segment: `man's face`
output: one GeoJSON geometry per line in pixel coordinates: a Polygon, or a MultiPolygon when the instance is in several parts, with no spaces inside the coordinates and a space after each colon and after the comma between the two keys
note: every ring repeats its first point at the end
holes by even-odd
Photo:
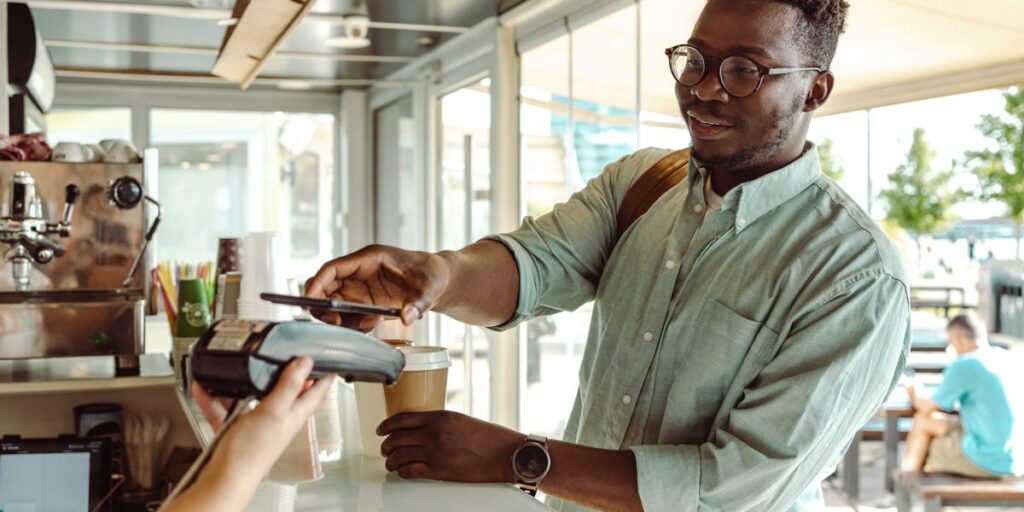
{"type": "Polygon", "coordinates": [[[969,339],[961,329],[957,328],[947,329],[947,333],[949,344],[958,355],[961,355],[968,351],[968,347],[972,344],[969,339]]]}
{"type": "Polygon", "coordinates": [[[798,29],[802,13],[792,6],[760,0],[710,0],[704,9],[688,42],[700,50],[707,61],[707,72],[702,81],[693,87],[676,84],[675,92],[682,114],[690,132],[695,156],[708,165],[730,169],[748,168],[767,163],[783,149],[801,150],[806,136],[805,99],[816,74],[812,71],[776,76],[766,76],[759,90],[745,98],[732,97],[722,88],[718,75],[718,67],[722,59],[734,55],[742,55],[765,67],[801,67],[810,66],[792,34],[798,29]]]}

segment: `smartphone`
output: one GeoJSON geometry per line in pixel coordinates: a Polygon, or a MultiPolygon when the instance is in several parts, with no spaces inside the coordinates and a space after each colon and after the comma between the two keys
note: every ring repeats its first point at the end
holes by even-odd
{"type": "Polygon", "coordinates": [[[401,317],[401,309],[349,302],[339,300],[323,299],[267,293],[262,293],[259,298],[273,303],[300,307],[308,309],[318,309],[335,311],[343,313],[392,317],[401,317]]]}

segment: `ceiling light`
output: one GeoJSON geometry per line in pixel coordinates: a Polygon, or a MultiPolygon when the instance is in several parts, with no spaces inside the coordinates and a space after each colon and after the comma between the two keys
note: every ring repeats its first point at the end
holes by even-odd
{"type": "Polygon", "coordinates": [[[206,171],[210,170],[211,167],[209,163],[204,162],[197,165],[199,171],[206,171]]]}
{"type": "Polygon", "coordinates": [[[311,82],[303,80],[284,80],[277,83],[277,88],[285,90],[299,91],[310,90],[314,88],[314,86],[311,82]]]}
{"type": "Polygon", "coordinates": [[[238,22],[238,18],[230,18],[222,19],[217,21],[217,25],[225,27],[235,26],[238,22]]]}
{"type": "Polygon", "coordinates": [[[341,14],[343,34],[341,36],[331,37],[325,40],[325,45],[336,48],[349,49],[360,49],[370,46],[370,41],[368,37],[370,21],[369,10],[365,0],[351,0],[344,7],[341,14]]]}
{"type": "Polygon", "coordinates": [[[324,44],[330,47],[342,49],[360,49],[369,47],[371,43],[369,39],[364,37],[361,38],[345,36],[339,36],[337,37],[332,37],[325,40],[324,44]]]}

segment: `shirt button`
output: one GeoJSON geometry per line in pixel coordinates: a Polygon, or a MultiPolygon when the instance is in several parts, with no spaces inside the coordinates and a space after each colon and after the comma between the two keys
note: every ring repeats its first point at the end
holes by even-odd
{"type": "Polygon", "coordinates": [[[632,400],[631,396],[627,394],[628,395],[624,395],[622,399],[623,404],[628,405],[630,404],[632,400]]]}
{"type": "Polygon", "coordinates": [[[669,260],[665,262],[665,267],[670,270],[674,268],[676,264],[673,260],[669,260]]]}
{"type": "Polygon", "coordinates": [[[644,333],[643,334],[643,339],[646,341],[652,341],[654,337],[653,333],[649,331],[644,333]]]}
{"type": "Polygon", "coordinates": [[[736,223],[737,227],[742,228],[746,225],[747,221],[745,219],[741,218],[739,219],[737,219],[736,223]]]}
{"type": "Polygon", "coordinates": [[[693,207],[694,212],[699,213],[701,213],[702,212],[704,208],[703,205],[698,204],[693,207]]]}

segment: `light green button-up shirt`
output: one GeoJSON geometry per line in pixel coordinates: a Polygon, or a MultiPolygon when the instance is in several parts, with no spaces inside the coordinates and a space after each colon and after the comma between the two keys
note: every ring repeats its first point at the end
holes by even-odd
{"type": "MultiPolygon", "coordinates": [[[[527,218],[519,231],[494,237],[512,250],[521,275],[517,313],[505,329],[525,319],[574,309],[593,299],[594,311],[579,377],[581,385],[566,429],[566,441],[607,449],[630,449],[635,455],[640,496],[647,511],[723,510],[728,511],[809,510],[821,504],[820,483],[838,461],[853,436],[878,409],[903,369],[909,344],[909,301],[906,280],[897,250],[880,229],[840,188],[820,173],[817,151],[810,144],[804,155],[790,165],[733,189],[723,197],[721,211],[705,212],[704,171],[699,162],[691,159],[689,178],[666,193],[615,243],[616,213],[625,194],[642,173],[667,154],[666,150],[645,149],[615,162],[568,201],[538,219],[527,218]]],[[[556,500],[551,504],[559,510],[585,510],[556,500]]]]}

